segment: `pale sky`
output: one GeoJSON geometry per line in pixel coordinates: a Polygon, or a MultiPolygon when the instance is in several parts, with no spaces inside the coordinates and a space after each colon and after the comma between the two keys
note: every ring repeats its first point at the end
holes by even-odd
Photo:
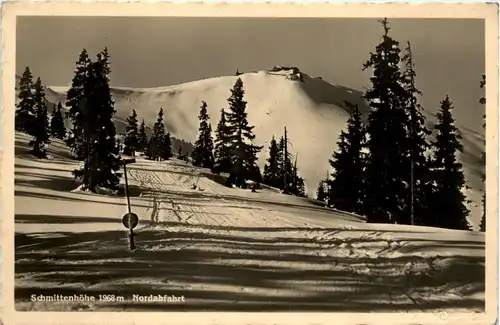
{"type": "MultiPolygon", "coordinates": [[[[234,74],[237,68],[242,72],[269,69],[276,65],[291,65],[312,76],[320,76],[327,81],[360,90],[369,85],[370,72],[362,72],[362,66],[380,40],[383,30],[375,19],[342,19],[336,18],[318,19],[206,18],[176,18],[46,17],[19,17],[17,27],[17,51],[16,70],[19,75],[28,64],[35,77],[41,77],[44,83],[50,86],[64,86],[70,84],[79,53],[84,47],[93,56],[107,44],[110,53],[112,73],[111,80],[112,86],[142,87],[167,86],[200,79],[234,74]]],[[[476,131],[481,131],[483,108],[477,102],[482,93],[478,84],[485,67],[485,43],[484,20],[448,19],[390,19],[391,34],[404,47],[407,41],[411,42],[416,66],[417,84],[424,96],[421,102],[428,111],[435,112],[447,93],[455,105],[457,122],[476,131]]]]}

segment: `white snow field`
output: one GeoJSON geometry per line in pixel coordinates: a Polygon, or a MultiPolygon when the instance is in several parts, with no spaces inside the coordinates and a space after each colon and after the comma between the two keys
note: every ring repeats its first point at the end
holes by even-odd
{"type": "Polygon", "coordinates": [[[312,200],[283,195],[271,189],[259,190],[256,194],[248,190],[226,188],[218,183],[218,179],[207,171],[193,167],[175,159],[165,162],[146,161],[140,158],[128,168],[132,209],[141,219],[136,229],[136,252],[128,251],[127,232],[120,220],[127,210],[124,196],[106,196],[73,191],[79,185],[73,182],[71,172],[79,163],[69,159],[68,149],[56,139],[50,146],[50,160],[36,160],[28,153],[28,136],[17,132],[15,166],[15,297],[17,310],[150,311],[185,310],[254,311],[419,312],[453,311],[484,312],[485,268],[485,238],[483,232],[455,231],[426,227],[368,224],[359,216],[327,209],[312,200]],[[96,297],[95,302],[34,302],[29,299],[34,295],[84,295],[96,297]],[[186,301],[175,303],[133,301],[133,295],[167,295],[184,296],[186,301]],[[115,302],[99,301],[99,295],[115,295],[115,302]]]}
{"type": "MultiPolygon", "coordinates": [[[[330,169],[328,161],[333,151],[337,149],[337,142],[340,132],[346,125],[350,109],[357,104],[366,118],[369,109],[361,97],[361,92],[314,77],[284,66],[280,71],[267,70],[245,73],[238,76],[224,76],[195,81],[178,85],[158,88],[111,88],[117,112],[115,120],[118,130],[124,133],[126,118],[136,109],[140,121],[143,117],[147,125],[153,126],[160,106],[164,109],[164,120],[166,129],[176,137],[193,143],[196,139],[199,125],[198,117],[201,101],[207,102],[209,114],[214,132],[220,117],[220,110],[228,107],[227,98],[231,95],[230,90],[239,76],[244,83],[244,87],[249,123],[255,126],[256,144],[265,146],[259,157],[259,164],[262,170],[265,163],[269,142],[273,134],[277,137],[281,136],[286,125],[292,146],[290,150],[294,155],[298,153],[298,168],[305,181],[306,189],[310,197],[314,196],[319,181],[325,178],[330,169]],[[301,74],[302,82],[296,80],[301,74]]],[[[474,114],[481,116],[479,105],[477,110],[467,107],[456,107],[457,116],[461,116],[457,125],[463,138],[464,151],[460,158],[464,166],[464,170],[468,186],[466,193],[471,202],[470,206],[471,214],[469,221],[474,228],[478,230],[482,213],[481,202],[483,187],[480,177],[483,168],[480,157],[484,146],[484,131],[475,132],[466,126],[469,119],[462,117],[474,114]]],[[[64,101],[68,87],[47,87],[46,98],[53,103],[64,101]]],[[[430,125],[436,121],[434,114],[440,104],[435,102],[435,107],[426,107],[425,114],[430,125]]]]}

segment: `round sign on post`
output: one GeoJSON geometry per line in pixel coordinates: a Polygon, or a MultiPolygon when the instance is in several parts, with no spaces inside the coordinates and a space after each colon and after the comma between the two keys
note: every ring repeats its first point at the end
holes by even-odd
{"type": "Polygon", "coordinates": [[[138,216],[134,213],[127,213],[123,216],[122,221],[123,225],[128,229],[129,229],[129,224],[130,224],[132,229],[134,229],[138,224],[138,220],[139,222],[138,216]]]}

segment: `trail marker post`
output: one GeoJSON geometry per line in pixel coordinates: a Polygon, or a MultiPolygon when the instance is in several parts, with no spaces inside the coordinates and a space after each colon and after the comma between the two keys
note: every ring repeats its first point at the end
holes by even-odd
{"type": "Polygon", "coordinates": [[[125,194],[127,201],[127,206],[128,212],[123,216],[122,221],[124,225],[129,231],[129,248],[131,251],[135,250],[135,246],[133,229],[137,226],[138,222],[138,216],[131,212],[131,208],[130,201],[128,185],[127,170],[126,165],[128,164],[135,163],[137,159],[133,158],[131,159],[123,159],[119,162],[123,165],[124,170],[125,184],[125,194]]]}

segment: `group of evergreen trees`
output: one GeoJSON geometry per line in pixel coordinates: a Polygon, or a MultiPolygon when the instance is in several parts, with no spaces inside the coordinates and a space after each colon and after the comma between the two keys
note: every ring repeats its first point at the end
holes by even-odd
{"type": "Polygon", "coordinates": [[[205,168],[213,169],[215,160],[214,155],[214,145],[212,135],[212,130],[207,110],[207,106],[206,102],[202,102],[199,117],[200,122],[198,138],[195,144],[194,149],[191,155],[193,165],[205,168]]]}
{"type": "Polygon", "coordinates": [[[116,136],[115,126],[112,120],[115,113],[114,104],[111,95],[108,76],[111,72],[108,51],[105,47],[104,50],[98,53],[95,62],[90,59],[84,48],[80,54],[71,87],[68,91],[66,101],[67,113],[65,114],[71,125],[68,133],[65,127],[62,104],[54,105],[49,125],[46,99],[40,78],[33,84],[31,70],[27,66],[20,81],[20,87],[18,109],[16,113],[16,130],[32,135],[33,139],[30,143],[36,156],[43,159],[47,156],[46,149],[50,141],[50,136],[64,140],[77,159],[83,161],[83,166],[73,171],[74,176],[83,180],[83,188],[96,193],[98,187],[115,189],[121,176],[118,172],[120,165],[120,159],[116,136]]]}
{"type": "Polygon", "coordinates": [[[361,115],[357,107],[351,114],[346,131],[342,131],[338,143],[338,151],[333,153],[330,163],[333,171],[329,178],[319,184],[317,196],[335,208],[366,215],[368,222],[422,225],[456,229],[470,229],[466,218],[469,212],[462,189],[465,185],[462,167],[455,155],[462,150],[458,129],[454,125],[454,120],[452,115],[453,105],[448,96],[441,102],[441,107],[437,115],[438,121],[434,128],[435,141],[430,141],[431,130],[427,129],[421,107],[418,102],[420,91],[416,88],[415,81],[416,76],[410,43],[407,44],[404,55],[401,55],[398,42],[389,36],[388,22],[385,18],[381,22],[384,28],[384,34],[381,42],[364,65],[363,69],[372,68],[371,86],[365,93],[364,97],[371,109],[366,127],[361,123],[361,115]]]}
{"type": "Polygon", "coordinates": [[[66,130],[64,124],[64,118],[62,114],[62,108],[61,104],[53,108],[52,117],[49,122],[48,116],[47,103],[43,86],[40,77],[33,83],[33,77],[29,67],[26,67],[19,84],[20,90],[18,96],[19,101],[16,106],[15,121],[15,130],[26,133],[33,137],[29,144],[32,148],[32,153],[39,158],[47,158],[47,147],[50,143],[50,136],[62,139],[65,137],[66,130]]]}
{"type": "Polygon", "coordinates": [[[119,182],[121,175],[118,171],[120,167],[120,159],[119,148],[116,138],[116,129],[112,119],[115,113],[114,104],[111,95],[109,80],[109,76],[111,72],[108,50],[105,48],[96,55],[96,61],[91,60],[86,50],[81,51],[70,89],[68,90],[66,105],[69,109],[67,115],[71,122],[71,127],[66,142],[77,159],[84,161],[82,168],[73,171],[75,177],[83,180],[83,188],[96,193],[98,187],[115,189],[119,182]]]}
{"type": "Polygon", "coordinates": [[[229,108],[226,110],[222,109],[220,119],[215,132],[215,140],[212,139],[212,130],[207,111],[207,104],[202,102],[199,118],[200,122],[199,133],[194,149],[191,155],[192,159],[193,165],[202,167],[209,168],[216,173],[229,173],[226,184],[230,186],[245,187],[248,180],[256,182],[262,182],[262,177],[257,162],[257,155],[263,147],[252,144],[255,137],[253,132],[254,126],[249,125],[247,117],[246,106],[247,102],[244,99],[244,91],[243,82],[239,77],[231,91],[231,95],[228,99],[229,108]]]}
{"type": "Polygon", "coordinates": [[[284,193],[296,195],[305,196],[304,180],[298,174],[297,161],[292,165],[293,157],[288,150],[289,140],[288,142],[286,127],[284,136],[280,138],[279,145],[273,137],[271,144],[268,161],[265,168],[263,177],[257,164],[257,156],[263,147],[253,144],[255,137],[253,132],[254,126],[249,125],[246,110],[247,103],[244,99],[243,81],[238,77],[228,100],[229,108],[226,112],[223,108],[215,133],[215,141],[212,143],[211,128],[206,111],[206,103],[202,104],[200,115],[200,123],[199,136],[192,156],[194,165],[212,169],[215,173],[230,173],[226,184],[241,187],[246,186],[246,181],[251,180],[255,182],[262,183],[282,189],[284,193]]]}
{"type": "MultiPolygon", "coordinates": [[[[98,187],[115,189],[121,176],[118,172],[120,165],[120,155],[115,126],[112,120],[115,112],[109,84],[110,65],[108,51],[105,47],[97,56],[95,62],[90,59],[87,51],[83,49],[79,56],[71,86],[67,93],[66,104],[68,111],[64,117],[61,103],[54,107],[49,121],[44,90],[40,77],[34,84],[30,68],[26,68],[20,80],[19,101],[17,105],[15,124],[16,130],[31,135],[34,139],[29,143],[33,148],[33,155],[44,159],[47,155],[47,147],[50,142],[50,136],[64,140],[77,160],[83,161],[83,166],[73,172],[74,177],[82,179],[84,189],[96,192],[98,187]],[[65,126],[65,116],[70,121],[70,127],[67,133],[65,126]]],[[[152,136],[148,139],[144,119],[139,129],[137,122],[137,114],[134,109],[132,114],[128,119],[127,133],[124,143],[124,153],[128,155],[135,155],[136,150],[144,152],[149,159],[167,159],[172,157],[170,133],[165,133],[163,121],[163,109],[159,110],[157,123],[155,123],[152,136]]]]}
{"type": "Polygon", "coordinates": [[[123,152],[125,155],[134,156],[138,152],[143,152],[147,159],[154,160],[167,160],[173,156],[171,142],[171,137],[169,132],[165,133],[165,128],[163,120],[163,108],[160,108],[157,119],[153,127],[152,135],[148,138],[146,131],[145,121],[143,119],[139,127],[138,122],[137,114],[134,109],[132,113],[127,119],[126,135],[124,141],[124,148],[123,152]]]}
{"type": "Polygon", "coordinates": [[[146,148],[144,147],[141,148],[139,138],[139,131],[137,115],[135,108],[131,115],[127,119],[126,135],[124,141],[124,145],[123,154],[130,156],[135,156],[136,152],[146,148]]]}
{"type": "Polygon", "coordinates": [[[274,136],[273,136],[270,143],[269,150],[269,155],[264,169],[263,178],[263,183],[277,188],[281,189],[284,194],[290,194],[298,196],[304,196],[306,195],[305,191],[304,180],[299,176],[297,166],[297,156],[293,157],[288,148],[290,143],[286,127],[284,128],[284,136],[281,136],[277,142],[274,136]],[[292,164],[292,159],[295,162],[292,164]]]}
{"type": "Polygon", "coordinates": [[[150,138],[146,147],[145,154],[148,159],[155,160],[167,160],[173,156],[171,148],[171,139],[170,132],[165,133],[165,127],[163,121],[163,108],[160,108],[157,119],[153,127],[153,132],[150,138]]]}

